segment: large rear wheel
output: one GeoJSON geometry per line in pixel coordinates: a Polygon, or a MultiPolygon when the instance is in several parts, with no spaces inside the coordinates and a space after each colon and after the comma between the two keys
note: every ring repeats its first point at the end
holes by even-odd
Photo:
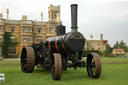
{"type": "Polygon", "coordinates": [[[89,77],[94,78],[99,78],[101,73],[101,65],[100,56],[96,53],[92,53],[88,55],[87,58],[86,62],[87,66],[87,72],[89,77]]]}
{"type": "Polygon", "coordinates": [[[53,54],[54,58],[54,63],[51,69],[52,75],[52,79],[55,80],[60,80],[61,79],[62,69],[62,64],[61,55],[59,53],[55,53],[53,54]]]}
{"type": "Polygon", "coordinates": [[[21,58],[21,68],[22,72],[28,73],[32,73],[34,69],[35,65],[35,55],[34,51],[32,47],[25,47],[22,49],[21,58]]]}

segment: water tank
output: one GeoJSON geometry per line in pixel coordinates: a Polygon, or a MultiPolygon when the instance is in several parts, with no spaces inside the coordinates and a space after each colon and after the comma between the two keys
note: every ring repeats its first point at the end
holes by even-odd
{"type": "Polygon", "coordinates": [[[65,26],[61,25],[60,25],[56,27],[56,34],[57,36],[64,35],[66,33],[65,28],[65,26]]]}

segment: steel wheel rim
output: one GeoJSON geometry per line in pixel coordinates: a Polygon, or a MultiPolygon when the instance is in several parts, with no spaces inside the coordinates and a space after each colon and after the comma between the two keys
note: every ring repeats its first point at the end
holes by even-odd
{"type": "Polygon", "coordinates": [[[94,78],[99,78],[101,73],[101,64],[99,55],[95,53],[91,53],[93,54],[89,54],[87,58],[87,62],[86,60],[87,64],[87,72],[89,76],[89,77],[94,78]]]}
{"type": "Polygon", "coordinates": [[[54,56],[54,63],[51,68],[52,78],[54,80],[60,80],[61,79],[62,67],[61,57],[60,54],[53,54],[54,56]]]}
{"type": "Polygon", "coordinates": [[[22,72],[25,72],[26,68],[26,66],[25,66],[27,63],[27,56],[26,49],[24,47],[21,54],[21,66],[22,72]]]}
{"type": "Polygon", "coordinates": [[[22,72],[28,73],[32,73],[34,69],[35,65],[35,55],[34,51],[32,47],[25,47],[22,49],[21,56],[21,66],[22,72]]]}

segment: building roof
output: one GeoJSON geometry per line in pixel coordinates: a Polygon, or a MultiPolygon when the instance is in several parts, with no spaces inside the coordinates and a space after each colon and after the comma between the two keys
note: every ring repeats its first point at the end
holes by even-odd
{"type": "Polygon", "coordinates": [[[103,43],[106,44],[108,43],[108,40],[103,40],[103,43]]]}
{"type": "Polygon", "coordinates": [[[119,49],[113,49],[114,52],[125,52],[125,50],[121,48],[117,48],[119,49]]]}

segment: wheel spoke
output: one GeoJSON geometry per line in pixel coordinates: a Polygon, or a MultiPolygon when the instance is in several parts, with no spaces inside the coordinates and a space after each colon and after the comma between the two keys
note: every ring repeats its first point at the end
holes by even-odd
{"type": "Polygon", "coordinates": [[[91,67],[95,67],[95,62],[93,62],[92,64],[91,62],[91,67]]]}
{"type": "Polygon", "coordinates": [[[22,67],[25,68],[27,64],[26,64],[22,67]]]}

